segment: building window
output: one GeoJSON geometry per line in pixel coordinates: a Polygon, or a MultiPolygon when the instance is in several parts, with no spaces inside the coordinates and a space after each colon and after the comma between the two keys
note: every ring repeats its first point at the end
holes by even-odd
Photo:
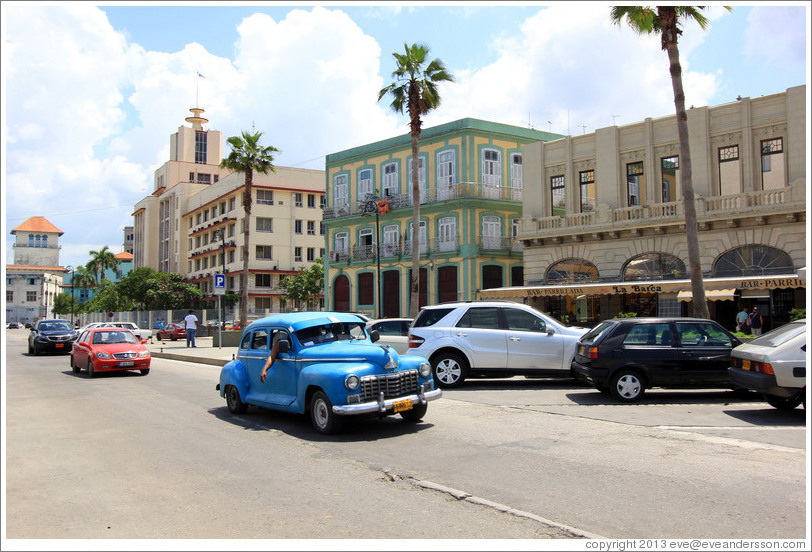
{"type": "Polygon", "coordinates": [[[265,205],[274,205],[274,199],[273,190],[257,190],[257,203],[265,205]]]}
{"type": "Polygon", "coordinates": [[[347,175],[344,174],[334,176],[334,207],[338,208],[343,207],[348,205],[348,188],[347,175]]]}
{"type": "Polygon", "coordinates": [[[783,138],[775,138],[761,141],[762,177],[762,189],[764,190],[784,188],[786,185],[784,163],[783,142],[783,138]]]}
{"type": "Polygon", "coordinates": [[[565,185],[565,179],[564,175],[559,175],[551,177],[551,195],[552,215],[554,216],[566,214],[565,185]]]}
{"type": "Polygon", "coordinates": [[[203,241],[202,246],[208,245],[209,241],[209,234],[207,233],[202,235],[203,241]]]}
{"type": "MultiPolygon", "coordinates": [[[[425,203],[427,196],[426,179],[424,163],[424,158],[418,156],[418,183],[420,194],[420,203],[425,203]]],[[[408,189],[411,190],[413,179],[411,156],[408,160],[408,189]]]]}
{"type": "Polygon", "coordinates": [[[220,203],[220,211],[221,215],[224,215],[226,212],[227,205],[226,201],[224,201],[220,203]]]}
{"type": "Polygon", "coordinates": [[[308,194],[308,198],[307,202],[308,208],[315,208],[316,204],[316,198],[315,194],[308,194]]]}
{"type": "Polygon", "coordinates": [[[398,167],[397,163],[389,163],[383,166],[383,173],[382,196],[392,196],[397,195],[399,191],[398,172],[398,167]]]}
{"type": "Polygon", "coordinates": [[[272,287],[272,274],[255,274],[255,287],[272,287]]]}
{"type": "Polygon", "coordinates": [[[320,208],[323,209],[326,207],[326,197],[325,195],[321,195],[320,194],[319,199],[320,208]]]}
{"type": "Polygon", "coordinates": [[[502,221],[500,217],[492,216],[484,216],[482,219],[482,229],[481,244],[483,249],[490,250],[500,250],[502,247],[502,221]]]}
{"type": "Polygon", "coordinates": [[[6,299],[7,303],[12,303],[13,301],[14,294],[13,291],[6,290],[6,299]]]}
{"type": "Polygon", "coordinates": [[[438,247],[441,252],[454,251],[457,247],[456,217],[445,217],[440,219],[438,223],[439,235],[439,240],[438,247]]]}
{"type": "Polygon", "coordinates": [[[207,133],[204,131],[196,131],[195,138],[195,164],[206,164],[207,160],[207,133]]]}
{"type": "Polygon", "coordinates": [[[26,301],[29,302],[36,302],[37,300],[37,292],[35,291],[27,291],[26,294],[26,301]]]}
{"type": "Polygon", "coordinates": [[[195,174],[194,172],[190,172],[189,175],[189,182],[194,182],[195,178],[195,174]]]}
{"type": "Polygon", "coordinates": [[[209,220],[209,211],[207,208],[203,213],[203,221],[206,222],[209,220]]]}
{"type": "Polygon", "coordinates": [[[651,281],[677,279],[684,279],[689,277],[685,264],[681,259],[671,255],[660,253],[646,253],[632,258],[627,262],[621,273],[623,281],[651,281]]]}
{"type": "Polygon", "coordinates": [[[438,200],[443,200],[451,198],[453,193],[453,187],[455,183],[455,152],[452,150],[440,152],[437,157],[437,196],[438,200]]]}
{"type": "Polygon", "coordinates": [[[511,185],[514,190],[521,190],[523,187],[522,162],[522,155],[515,153],[511,155],[511,185]]]}
{"type": "Polygon", "coordinates": [[[210,184],[211,182],[211,174],[199,173],[197,175],[197,182],[199,183],[206,184],[210,184]]]}
{"type": "Polygon", "coordinates": [[[39,248],[42,246],[41,243],[41,236],[37,235],[36,238],[36,243],[35,247],[39,248]]]}
{"type": "Polygon", "coordinates": [[[644,176],[644,166],[642,161],[627,164],[627,197],[628,207],[642,205],[642,192],[645,183],[644,176]]]}
{"type": "Polygon", "coordinates": [[[271,297],[255,297],[255,309],[259,311],[271,310],[271,297]]]}
{"type": "Polygon", "coordinates": [[[547,284],[573,284],[589,282],[594,282],[598,280],[598,271],[596,266],[592,263],[583,259],[571,258],[557,262],[548,269],[547,276],[547,284]]]}
{"type": "Polygon", "coordinates": [[[596,189],[594,173],[594,169],[579,172],[580,198],[580,205],[581,213],[595,211],[596,207],[596,189]]]}
{"type": "Polygon", "coordinates": [[[385,257],[391,257],[399,255],[399,247],[400,231],[398,225],[390,225],[383,228],[383,245],[381,254],[385,257]]]}
{"type": "Polygon", "coordinates": [[[365,169],[358,172],[358,196],[361,201],[368,196],[372,196],[373,192],[372,170],[368,169],[365,169]]]}
{"type": "Polygon", "coordinates": [[[235,208],[236,202],[236,198],[233,197],[229,199],[229,211],[234,210],[235,208]]]}
{"type": "Polygon", "coordinates": [[[303,207],[303,194],[301,193],[294,193],[294,199],[295,207],[303,207]]]}
{"type": "Polygon", "coordinates": [[[311,248],[307,248],[307,262],[311,262],[315,261],[315,248],[309,247],[311,248]]]}
{"type": "Polygon", "coordinates": [[[256,245],[256,256],[257,260],[273,260],[272,246],[268,245],[256,245]]]}
{"type": "Polygon", "coordinates": [[[257,232],[266,232],[270,233],[273,232],[273,218],[266,218],[258,217],[256,220],[257,232]]]}
{"type": "Polygon", "coordinates": [[[719,257],[713,268],[713,277],[737,277],[791,274],[796,273],[792,261],[788,254],[781,250],[772,247],[761,245],[747,245],[730,250],[719,257]]]}
{"type": "Polygon", "coordinates": [[[662,187],[662,202],[677,202],[679,185],[679,160],[678,156],[671,156],[673,157],[661,158],[662,187]]]}
{"type": "Polygon", "coordinates": [[[228,261],[229,263],[233,263],[235,260],[235,252],[234,250],[230,250],[228,254],[228,261]]]}
{"type": "Polygon", "coordinates": [[[348,232],[339,232],[335,234],[334,241],[334,250],[340,253],[346,254],[348,250],[348,232]]]}
{"type": "Polygon", "coordinates": [[[302,220],[295,220],[295,234],[299,234],[300,236],[303,232],[303,229],[302,220]]]}
{"type": "Polygon", "coordinates": [[[320,222],[320,235],[325,235],[325,227],[323,222],[320,222]]]}
{"type": "Polygon", "coordinates": [[[214,177],[214,183],[220,182],[219,181],[219,175],[215,174],[214,177]]]}
{"type": "Polygon", "coordinates": [[[202,269],[204,270],[208,268],[208,263],[209,259],[208,257],[204,257],[202,260],[202,269]]]}
{"type": "Polygon", "coordinates": [[[739,156],[739,149],[738,145],[719,147],[718,153],[720,189],[720,195],[736,195],[741,193],[741,168],[739,156]]]}
{"type": "Polygon", "coordinates": [[[307,234],[310,235],[315,235],[315,221],[307,221],[307,234]]]}
{"type": "Polygon", "coordinates": [[[199,225],[202,223],[202,213],[197,213],[196,218],[196,224],[199,225]]]}
{"type": "Polygon", "coordinates": [[[212,218],[216,217],[217,215],[217,207],[215,204],[211,209],[211,214],[212,218]]]}
{"type": "Polygon", "coordinates": [[[301,262],[302,260],[302,248],[300,247],[295,247],[294,250],[294,261],[297,262],[301,262]]]}
{"type": "Polygon", "coordinates": [[[501,154],[499,151],[491,149],[486,149],[482,151],[482,183],[488,186],[501,186],[501,154]]]}
{"type": "Polygon", "coordinates": [[[43,235],[42,238],[42,245],[40,245],[44,248],[47,248],[47,241],[48,237],[47,235],[43,235]]]}
{"type": "Polygon", "coordinates": [[[230,237],[234,237],[235,233],[235,229],[236,225],[235,224],[231,224],[230,226],[229,224],[228,235],[230,237]]]}

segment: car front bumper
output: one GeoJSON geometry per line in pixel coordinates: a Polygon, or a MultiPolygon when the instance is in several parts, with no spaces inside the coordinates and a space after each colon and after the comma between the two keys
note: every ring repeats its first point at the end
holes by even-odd
{"type": "Polygon", "coordinates": [[[434,389],[429,391],[423,392],[416,394],[387,399],[381,398],[377,401],[371,401],[363,403],[344,405],[335,405],[331,408],[335,414],[342,415],[354,415],[372,413],[386,413],[394,410],[396,402],[410,400],[413,406],[425,404],[442,396],[442,389],[434,389]]]}
{"type": "Polygon", "coordinates": [[[801,388],[790,388],[778,386],[774,375],[766,374],[743,369],[738,367],[729,367],[728,371],[731,381],[734,385],[765,394],[771,395],[782,398],[793,398],[801,388]]]}

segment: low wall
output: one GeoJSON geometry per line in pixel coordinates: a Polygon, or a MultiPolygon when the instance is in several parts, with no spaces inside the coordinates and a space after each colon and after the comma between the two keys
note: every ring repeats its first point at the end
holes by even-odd
{"type": "Polygon", "coordinates": [[[243,332],[239,330],[223,330],[219,332],[214,327],[211,331],[211,335],[213,339],[213,347],[238,347],[243,332]],[[222,337],[222,346],[220,342],[220,334],[222,337]]]}

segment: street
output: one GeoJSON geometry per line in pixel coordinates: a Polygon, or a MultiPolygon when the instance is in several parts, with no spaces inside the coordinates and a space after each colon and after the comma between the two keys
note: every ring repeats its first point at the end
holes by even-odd
{"type": "Polygon", "coordinates": [[[432,403],[423,422],[413,427],[398,418],[352,420],[340,435],[327,437],[314,433],[307,418],[252,408],[245,415],[231,415],[216,390],[219,367],[155,358],[148,377],[134,373],[104,374],[93,379],[70,372],[68,355],[30,356],[26,351],[27,330],[7,330],[6,335],[6,526],[8,539],[150,539],[154,538],[267,539],[355,539],[728,538],[804,538],[806,533],[806,411],[779,412],[753,396],[743,398],[728,390],[650,390],[640,405],[620,405],[591,388],[577,386],[570,380],[471,380],[432,403]]]}

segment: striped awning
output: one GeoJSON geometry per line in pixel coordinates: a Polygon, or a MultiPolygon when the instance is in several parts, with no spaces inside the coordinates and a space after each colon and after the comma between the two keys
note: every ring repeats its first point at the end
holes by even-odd
{"type": "MultiPolygon", "coordinates": [[[[705,290],[706,300],[711,301],[731,301],[735,299],[735,295],[736,289],[734,288],[727,289],[705,290]]],[[[692,301],[692,291],[679,291],[677,298],[680,301],[692,301]]]]}

